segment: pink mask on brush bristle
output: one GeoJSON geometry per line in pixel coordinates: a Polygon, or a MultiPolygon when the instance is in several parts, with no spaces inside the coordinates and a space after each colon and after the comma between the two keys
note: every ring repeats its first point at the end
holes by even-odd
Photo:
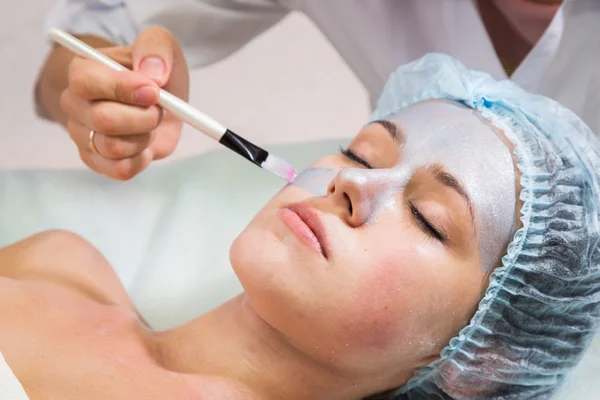
{"type": "Polygon", "coordinates": [[[269,154],[267,158],[261,165],[262,168],[267,170],[284,179],[288,182],[292,182],[295,178],[296,174],[296,169],[291,165],[282,159],[271,154],[269,154]]]}

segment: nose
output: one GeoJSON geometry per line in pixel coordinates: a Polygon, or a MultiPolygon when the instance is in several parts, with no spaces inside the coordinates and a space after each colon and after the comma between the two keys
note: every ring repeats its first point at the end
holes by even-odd
{"type": "Polygon", "coordinates": [[[379,171],[373,170],[350,168],[346,168],[341,170],[329,185],[327,194],[333,201],[342,219],[346,221],[351,227],[359,227],[367,223],[375,211],[378,196],[377,192],[383,189],[386,185],[385,181],[381,179],[379,171]]]}

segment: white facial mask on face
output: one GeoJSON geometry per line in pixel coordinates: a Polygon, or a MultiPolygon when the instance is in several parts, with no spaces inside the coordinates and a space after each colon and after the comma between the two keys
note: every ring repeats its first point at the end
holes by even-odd
{"type": "MultiPolygon", "coordinates": [[[[400,162],[395,168],[372,170],[348,168],[340,171],[338,179],[352,181],[364,194],[358,209],[365,221],[372,222],[389,207],[398,207],[399,194],[418,168],[440,164],[462,184],[472,203],[476,220],[479,225],[481,267],[486,270],[491,270],[500,258],[515,229],[516,217],[515,207],[516,203],[515,173],[511,153],[490,125],[476,111],[455,102],[438,100],[418,103],[404,109],[388,119],[396,124],[405,135],[404,142],[400,147],[400,162]]],[[[312,190],[321,185],[325,188],[318,194],[323,195],[332,178],[325,170],[313,169],[299,175],[295,184],[305,187],[307,182],[311,182],[312,190]],[[318,184],[316,177],[323,181],[326,175],[330,180],[324,185],[318,184]]]]}
{"type": "Polygon", "coordinates": [[[323,196],[327,194],[327,189],[332,180],[335,178],[339,171],[334,169],[324,168],[309,168],[302,171],[294,180],[291,184],[302,188],[318,196],[323,196]]]}

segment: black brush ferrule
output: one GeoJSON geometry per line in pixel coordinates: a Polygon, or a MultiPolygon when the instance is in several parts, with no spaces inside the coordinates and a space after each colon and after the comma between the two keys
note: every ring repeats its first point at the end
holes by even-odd
{"type": "Polygon", "coordinates": [[[268,152],[250,142],[231,131],[228,128],[219,141],[221,144],[237,153],[260,167],[268,156],[268,152]]]}

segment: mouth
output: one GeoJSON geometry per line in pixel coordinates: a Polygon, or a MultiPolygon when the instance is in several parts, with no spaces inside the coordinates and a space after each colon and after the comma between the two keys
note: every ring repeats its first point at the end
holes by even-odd
{"type": "Polygon", "coordinates": [[[279,215],[288,228],[307,245],[322,256],[327,259],[327,249],[326,242],[327,234],[318,211],[307,203],[302,202],[300,203],[294,203],[285,207],[280,210],[279,215]]]}

